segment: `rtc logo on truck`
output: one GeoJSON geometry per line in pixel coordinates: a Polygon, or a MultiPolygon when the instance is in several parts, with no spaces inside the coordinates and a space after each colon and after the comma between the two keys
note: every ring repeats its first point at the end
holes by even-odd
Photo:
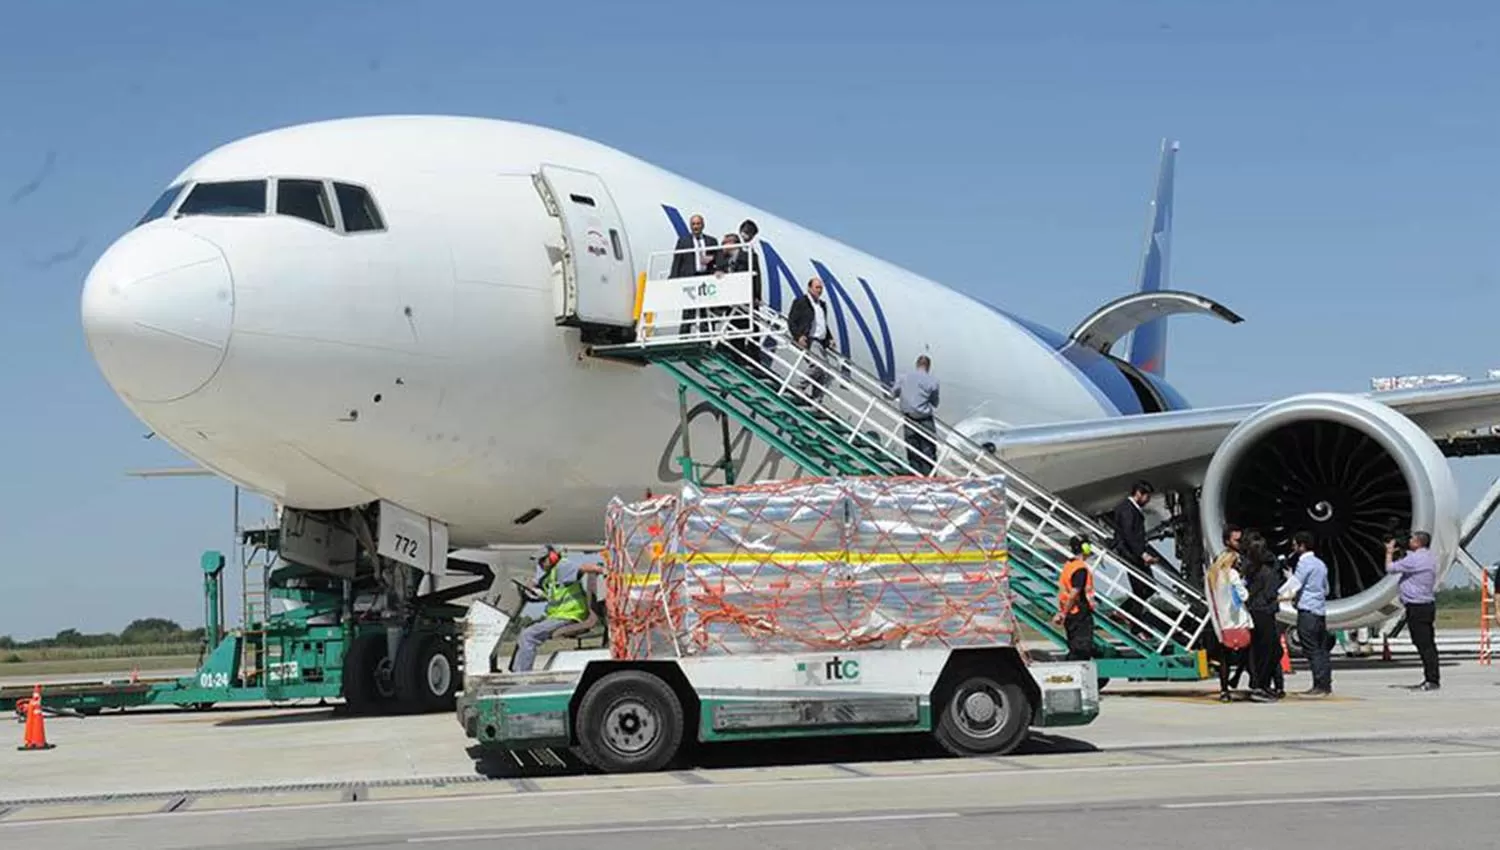
{"type": "Polygon", "coordinates": [[[796,669],[802,684],[813,685],[838,684],[854,684],[860,682],[860,668],[859,661],[854,659],[842,659],[836,655],[829,659],[800,661],[796,662],[796,669]]]}

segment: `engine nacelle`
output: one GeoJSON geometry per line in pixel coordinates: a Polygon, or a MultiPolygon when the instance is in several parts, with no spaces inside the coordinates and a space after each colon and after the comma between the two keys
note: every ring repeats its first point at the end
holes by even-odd
{"type": "MultiPolygon", "coordinates": [[[[1351,629],[1378,623],[1400,611],[1396,577],[1384,573],[1384,544],[1392,532],[1428,531],[1440,571],[1449,566],[1459,547],[1461,518],[1456,487],[1449,464],[1433,441],[1408,418],[1380,403],[1361,397],[1338,394],[1307,394],[1272,403],[1240,423],[1219,446],[1206,472],[1200,501],[1204,540],[1212,549],[1219,546],[1226,523],[1261,531],[1279,554],[1290,554],[1292,534],[1307,529],[1316,538],[1315,551],[1329,566],[1328,628],[1351,629]]],[[[1283,605],[1282,619],[1293,622],[1295,612],[1283,605]]]]}

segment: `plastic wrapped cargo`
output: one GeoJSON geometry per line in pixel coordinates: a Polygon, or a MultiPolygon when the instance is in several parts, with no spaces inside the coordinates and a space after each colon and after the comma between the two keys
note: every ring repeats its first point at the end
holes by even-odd
{"type": "Polygon", "coordinates": [[[613,655],[618,658],[770,653],[932,646],[1006,645],[1013,642],[1016,628],[1008,582],[1004,477],[951,480],[867,478],[815,479],[706,490],[686,486],[680,494],[629,505],[615,500],[608,511],[610,583],[609,608],[613,655]]]}

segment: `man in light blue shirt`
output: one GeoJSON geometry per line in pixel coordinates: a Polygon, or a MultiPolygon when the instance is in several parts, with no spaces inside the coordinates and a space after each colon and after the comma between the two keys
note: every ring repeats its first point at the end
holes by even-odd
{"type": "Polygon", "coordinates": [[[919,475],[928,476],[933,468],[937,449],[932,437],[935,433],[935,412],[940,400],[940,385],[938,380],[930,374],[931,360],[924,354],[917,358],[915,371],[903,374],[893,387],[893,394],[899,401],[900,410],[906,420],[905,433],[908,449],[908,462],[919,475]]]}
{"type": "Polygon", "coordinates": [[[1435,555],[1430,550],[1430,534],[1416,530],[1406,542],[1407,554],[1396,560],[1397,540],[1387,541],[1386,558],[1386,573],[1399,576],[1400,597],[1406,611],[1406,620],[1412,640],[1423,662],[1424,681],[1411,690],[1430,691],[1439,689],[1440,668],[1435,639],[1435,587],[1437,579],[1437,564],[1435,555]]]}
{"type": "Polygon", "coordinates": [[[1331,643],[1326,622],[1326,604],[1329,584],[1327,565],[1313,552],[1314,538],[1310,532],[1298,531],[1293,538],[1293,550],[1297,559],[1293,578],[1300,587],[1295,597],[1298,616],[1297,625],[1299,640],[1308,659],[1313,681],[1312,687],[1302,695],[1312,697],[1323,697],[1331,694],[1331,643]]]}

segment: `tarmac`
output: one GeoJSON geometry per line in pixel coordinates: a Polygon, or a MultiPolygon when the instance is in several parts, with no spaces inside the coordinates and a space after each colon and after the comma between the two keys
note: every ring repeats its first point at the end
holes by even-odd
{"type": "MultiPolygon", "coordinates": [[[[623,849],[674,840],[714,843],[725,850],[756,846],[881,848],[979,840],[997,833],[1044,840],[1058,829],[1057,807],[1112,810],[1078,835],[1120,847],[1202,846],[1215,833],[1192,826],[1206,821],[1254,827],[1274,806],[1282,843],[1296,823],[1338,844],[1357,833],[1362,847],[1431,844],[1419,823],[1440,824],[1449,845],[1500,797],[1500,669],[1465,660],[1447,663],[1441,692],[1416,694],[1401,688],[1421,679],[1418,666],[1405,661],[1336,661],[1333,697],[1317,700],[1290,697],[1278,704],[1218,703],[1215,682],[1180,684],[1110,683],[1097,722],[1059,734],[1037,734],[1022,753],[992,760],[942,758],[925,739],[874,738],[801,745],[790,752],[732,746],[713,748],[687,769],[648,775],[600,776],[562,767],[489,763],[478,770],[452,714],[346,719],[329,707],[146,711],[48,720],[49,752],[0,751],[0,846],[45,842],[54,850],[88,847],[383,847],[423,842],[462,847],[525,845],[532,848],[596,845],[599,837],[623,849]],[[1117,820],[1143,823],[1139,834],[1112,827],[1117,820]],[[1330,827],[1324,805],[1341,813],[1330,827]]],[[[1308,686],[1301,665],[1287,681],[1292,692],[1308,686]]]]}

